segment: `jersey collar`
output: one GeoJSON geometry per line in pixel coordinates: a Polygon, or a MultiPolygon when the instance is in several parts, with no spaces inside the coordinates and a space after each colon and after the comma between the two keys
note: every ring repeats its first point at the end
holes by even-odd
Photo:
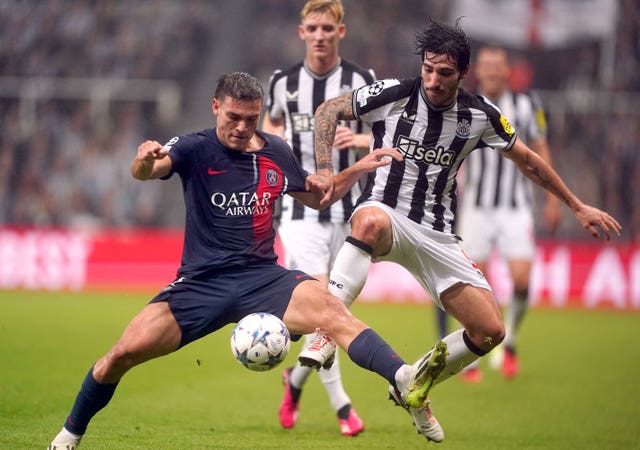
{"type": "Polygon", "coordinates": [[[341,64],[341,58],[338,58],[337,64],[328,72],[322,75],[319,75],[313,72],[308,66],[306,59],[303,61],[303,65],[305,70],[309,75],[315,79],[319,80],[323,80],[328,78],[329,77],[337,71],[341,64]]]}

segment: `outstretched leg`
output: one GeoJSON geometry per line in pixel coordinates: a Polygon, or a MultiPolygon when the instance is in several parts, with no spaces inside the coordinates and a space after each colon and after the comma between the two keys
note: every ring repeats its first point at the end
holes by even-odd
{"type": "Polygon", "coordinates": [[[133,318],[118,341],[107,354],[98,360],[85,377],[69,415],[66,420],[63,428],[50,445],[50,450],[76,448],[85,433],[91,419],[109,403],[122,376],[133,367],[151,359],[168,354],[177,349],[180,343],[181,331],[166,302],[149,304],[133,318]]]}

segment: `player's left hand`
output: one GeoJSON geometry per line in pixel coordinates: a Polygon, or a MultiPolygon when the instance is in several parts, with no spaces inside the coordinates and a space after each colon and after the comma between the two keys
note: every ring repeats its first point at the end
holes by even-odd
{"type": "Polygon", "coordinates": [[[621,230],[621,226],[618,221],[607,213],[591,206],[587,205],[584,205],[575,212],[576,217],[581,224],[595,239],[599,237],[598,227],[601,229],[605,236],[606,240],[610,240],[610,232],[614,232],[618,236],[620,236],[621,230]]]}
{"type": "Polygon", "coordinates": [[[355,165],[360,169],[367,172],[371,172],[381,167],[391,164],[393,158],[398,161],[403,161],[403,156],[398,148],[377,148],[362,157],[355,165]]]}

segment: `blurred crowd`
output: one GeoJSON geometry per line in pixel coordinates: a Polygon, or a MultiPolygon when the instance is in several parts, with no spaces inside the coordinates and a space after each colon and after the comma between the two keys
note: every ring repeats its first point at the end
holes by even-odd
{"type": "MultiPolygon", "coordinates": [[[[173,213],[182,199],[170,194],[176,187],[137,182],[129,175],[129,164],[140,141],[157,135],[159,126],[154,102],[113,101],[108,130],[92,121],[91,99],[41,99],[37,104],[37,127],[27,134],[21,126],[20,96],[3,92],[0,101],[0,224],[67,226],[181,226],[173,213]]],[[[130,2],[119,0],[6,0],[0,3],[0,77],[87,77],[173,80],[185,93],[200,74],[195,69],[200,59],[213,54],[212,43],[217,20],[215,5],[205,0],[191,1],[163,0],[148,2],[130,2]]],[[[640,142],[639,109],[618,107],[605,96],[596,107],[584,108],[572,104],[571,92],[600,91],[631,100],[640,93],[640,6],[634,0],[620,0],[620,12],[616,30],[614,67],[605,87],[601,75],[600,45],[593,44],[551,53],[519,51],[518,56],[527,60],[532,74],[523,87],[541,90],[548,110],[550,141],[557,169],[583,199],[610,212],[622,221],[627,239],[640,239],[640,190],[633,181],[640,178],[640,163],[637,149],[640,142]],[[563,108],[556,108],[561,97],[563,108]]],[[[413,38],[428,16],[448,20],[448,0],[387,0],[374,3],[352,0],[344,0],[348,35],[341,45],[342,56],[374,69],[378,78],[416,76],[419,72],[419,58],[413,52],[413,38]]],[[[242,56],[247,68],[265,83],[274,69],[290,67],[305,55],[296,29],[303,0],[262,0],[248,12],[251,31],[233,39],[251,39],[248,54],[242,56]]],[[[558,236],[573,238],[586,237],[570,217],[563,224],[558,236]]]]}
{"type": "MultiPolygon", "coordinates": [[[[41,98],[36,104],[36,127],[26,134],[21,119],[21,98],[5,93],[0,100],[0,223],[21,225],[94,226],[158,225],[163,221],[162,190],[134,183],[129,173],[129,164],[140,141],[154,134],[155,105],[145,102],[127,101],[111,102],[108,129],[92,120],[90,98],[41,98]]],[[[0,77],[31,77],[116,79],[171,79],[186,88],[192,79],[198,53],[207,45],[205,21],[213,18],[201,15],[202,2],[185,3],[167,0],[148,2],[64,0],[30,1],[7,0],[0,3],[0,77]]]]}

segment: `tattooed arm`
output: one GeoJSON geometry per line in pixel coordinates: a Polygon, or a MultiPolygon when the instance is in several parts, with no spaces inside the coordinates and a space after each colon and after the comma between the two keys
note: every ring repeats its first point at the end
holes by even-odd
{"type": "Polygon", "coordinates": [[[512,148],[506,152],[501,152],[504,156],[512,160],[523,174],[537,184],[556,196],[568,206],[573,212],[580,224],[595,237],[599,236],[597,228],[602,230],[606,239],[610,239],[610,230],[620,237],[621,227],[617,220],[605,212],[585,204],[571,191],[553,168],[541,157],[523,143],[518,137],[512,148]]]}
{"type": "Polygon", "coordinates": [[[334,179],[332,157],[332,151],[337,125],[340,120],[351,120],[355,119],[352,107],[352,93],[348,93],[325,102],[320,105],[315,112],[314,125],[314,135],[315,155],[317,167],[317,174],[326,180],[325,194],[320,203],[325,206],[330,200],[334,190],[334,179]]]}

